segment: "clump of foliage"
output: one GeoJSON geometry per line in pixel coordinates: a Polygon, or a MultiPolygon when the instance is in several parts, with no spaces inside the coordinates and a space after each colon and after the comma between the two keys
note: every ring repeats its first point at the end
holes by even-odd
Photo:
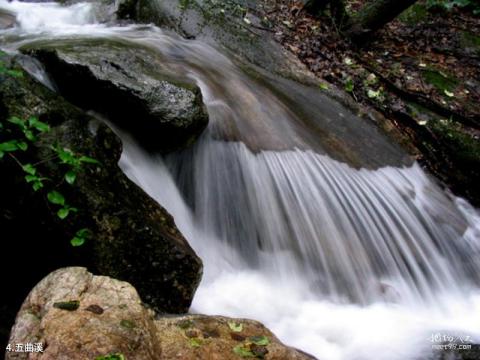
{"type": "MultiPolygon", "coordinates": [[[[27,120],[16,117],[12,117],[7,120],[7,124],[0,123],[0,130],[4,138],[10,135],[10,139],[0,143],[0,159],[2,159],[7,155],[16,162],[25,174],[24,180],[31,185],[34,192],[47,188],[51,189],[46,194],[47,201],[58,208],[56,213],[59,218],[63,220],[67,218],[70,214],[78,212],[77,208],[69,204],[63,194],[57,190],[58,186],[45,186],[51,184],[51,179],[41,174],[38,168],[39,163],[35,164],[29,163],[23,163],[15,153],[20,152],[26,152],[32,144],[36,143],[40,134],[51,131],[49,125],[42,122],[35,117],[31,117],[27,120]]],[[[78,173],[84,163],[93,164],[100,164],[94,159],[89,157],[78,155],[69,149],[57,145],[52,147],[56,155],[51,161],[57,161],[62,165],[66,165],[67,169],[63,178],[65,182],[71,185],[74,185],[78,173]]],[[[77,231],[75,235],[71,240],[72,246],[80,246],[86,241],[90,233],[88,229],[84,228],[77,231]]]]}
{"type": "Polygon", "coordinates": [[[472,10],[473,14],[480,15],[480,2],[477,0],[426,0],[426,7],[429,9],[438,9],[445,10],[449,11],[456,7],[468,9],[472,10]]]}
{"type": "MultiPolygon", "coordinates": [[[[27,119],[24,119],[14,116],[0,122],[0,161],[4,159],[6,156],[15,161],[25,174],[24,178],[26,183],[30,184],[34,193],[44,189],[48,202],[57,207],[56,215],[62,220],[66,219],[70,214],[79,212],[77,208],[69,204],[65,197],[58,189],[61,184],[53,184],[50,178],[41,174],[39,168],[40,162],[34,164],[22,161],[20,154],[26,152],[32,145],[37,143],[41,135],[51,131],[50,126],[33,116],[27,119]]],[[[67,184],[72,185],[76,182],[77,175],[85,164],[100,164],[97,160],[87,156],[76,154],[71,150],[57,145],[51,147],[55,155],[49,160],[57,162],[60,166],[65,168],[63,179],[67,184]]],[[[70,242],[72,246],[79,246],[83,245],[90,235],[90,230],[86,228],[82,228],[76,232],[70,242]]],[[[7,68],[4,62],[0,60],[0,72],[13,77],[22,77],[23,73],[19,70],[12,70],[7,68]]]]}
{"type": "Polygon", "coordinates": [[[265,336],[251,336],[241,344],[234,347],[233,352],[237,355],[244,358],[258,358],[263,359],[268,352],[267,347],[270,343],[269,339],[265,336]]]}

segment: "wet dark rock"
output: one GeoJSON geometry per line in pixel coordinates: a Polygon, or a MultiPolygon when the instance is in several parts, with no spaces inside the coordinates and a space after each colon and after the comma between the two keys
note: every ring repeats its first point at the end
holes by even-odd
{"type": "Polygon", "coordinates": [[[115,12],[118,18],[128,20],[135,19],[137,15],[137,1],[135,0],[120,0],[116,1],[116,8],[115,12]]]}
{"type": "Polygon", "coordinates": [[[162,71],[162,62],[154,53],[146,48],[111,40],[71,40],[64,42],[53,42],[29,45],[21,50],[41,61],[57,86],[61,94],[68,100],[85,109],[92,109],[105,115],[114,123],[133,135],[141,145],[150,150],[169,152],[189,145],[201,134],[208,122],[208,116],[202,102],[202,98],[199,88],[190,83],[180,83],[162,71]]]}
{"type": "MultiPolygon", "coordinates": [[[[144,302],[161,312],[182,313],[187,311],[201,276],[202,264],[176,227],[172,217],[160,206],[126,177],[117,165],[122,149],[120,140],[107,126],[67,102],[61,97],[42,85],[25,73],[21,77],[0,73],[0,120],[3,125],[12,115],[24,119],[34,116],[51,126],[51,132],[41,134],[37,143],[31,144],[28,150],[15,152],[16,158],[24,164],[35,164],[39,174],[49,178],[45,183],[45,188],[36,192],[24,181],[25,173],[12,157],[5,155],[0,161],[0,199],[0,226],[4,234],[12,234],[0,243],[0,271],[6,274],[11,272],[12,262],[8,260],[13,256],[18,256],[24,266],[36,271],[21,272],[12,277],[6,276],[3,286],[9,289],[9,296],[0,300],[0,319],[2,336],[6,335],[5,326],[10,326],[13,314],[29,289],[46,274],[56,268],[68,265],[82,265],[102,274],[108,275],[134,283],[144,302]],[[62,179],[68,168],[57,160],[53,148],[54,144],[69,149],[76,153],[96,159],[99,163],[82,166],[72,187],[62,179]],[[47,200],[47,192],[53,189],[63,194],[68,204],[78,209],[63,221],[57,215],[57,208],[47,200]],[[82,247],[71,247],[70,241],[78,230],[88,228],[90,235],[82,247]]],[[[17,65],[4,55],[1,60],[8,69],[18,71],[17,65]]],[[[12,134],[2,130],[0,134],[0,142],[10,140],[12,134]]]]}

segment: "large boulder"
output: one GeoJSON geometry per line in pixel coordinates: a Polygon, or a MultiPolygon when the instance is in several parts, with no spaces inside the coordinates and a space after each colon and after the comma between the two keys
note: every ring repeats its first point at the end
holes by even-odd
{"type": "MultiPolygon", "coordinates": [[[[15,266],[11,260],[13,256],[32,270],[5,277],[3,285],[8,289],[8,296],[2,296],[0,303],[0,324],[5,327],[12,320],[8,316],[37,281],[47,273],[61,266],[76,264],[88,266],[97,272],[131,282],[136,286],[143,301],[162,312],[182,313],[187,311],[201,277],[202,263],[177,228],[172,217],[160,206],[125,176],[117,164],[122,150],[120,139],[103,123],[73,106],[22,71],[3,54],[2,63],[9,70],[0,74],[0,143],[17,138],[30,146],[26,151],[19,150],[0,159],[0,199],[0,226],[5,237],[0,243],[0,272],[8,275],[15,266]],[[51,130],[40,134],[37,142],[29,142],[17,126],[6,120],[13,116],[26,120],[33,116],[50,125],[51,130]],[[68,153],[77,158],[84,156],[95,159],[95,163],[82,163],[76,174],[75,182],[71,186],[64,177],[71,167],[60,159],[58,149],[68,149],[68,153]],[[77,209],[62,220],[58,214],[59,206],[49,201],[47,195],[52,190],[63,195],[66,204],[77,209]],[[43,181],[44,188],[34,191],[31,183],[25,181],[26,172],[20,165],[34,164],[37,176],[50,178],[43,181]],[[72,247],[69,241],[82,229],[88,229],[84,246],[72,247]]],[[[58,197],[50,199],[58,204],[58,197]]]]}
{"type": "Polygon", "coordinates": [[[105,276],[94,276],[82,267],[63,268],[52,273],[45,278],[31,291],[19,311],[8,344],[42,344],[43,352],[25,353],[7,351],[6,359],[33,359],[37,358],[57,360],[68,359],[94,359],[98,356],[113,353],[122,353],[129,359],[157,359],[156,354],[160,354],[160,350],[154,338],[154,322],[150,312],[143,306],[137,293],[131,285],[105,276]]]}
{"type": "Polygon", "coordinates": [[[123,42],[119,40],[92,39],[80,40],[55,41],[28,45],[21,50],[40,60],[55,83],[60,93],[68,100],[85,109],[92,109],[105,115],[115,124],[131,133],[141,145],[148,149],[165,152],[175,150],[189,145],[201,134],[208,122],[208,117],[199,88],[186,80],[177,81],[163,71],[162,59],[153,51],[145,47],[123,42]]]}
{"type": "Polygon", "coordinates": [[[20,359],[67,360],[94,359],[103,356],[117,354],[119,360],[121,354],[125,359],[146,360],[177,359],[216,360],[237,360],[243,357],[273,359],[305,360],[314,358],[297,350],[285,346],[266,328],[256,321],[215,316],[194,315],[159,317],[143,306],[134,288],[128,283],[102,276],[93,276],[84,268],[73,267],[57,270],[46,277],[33,289],[24,302],[18,314],[9,340],[9,344],[42,344],[44,349],[43,353],[24,353],[6,352],[6,360],[20,359]]]}

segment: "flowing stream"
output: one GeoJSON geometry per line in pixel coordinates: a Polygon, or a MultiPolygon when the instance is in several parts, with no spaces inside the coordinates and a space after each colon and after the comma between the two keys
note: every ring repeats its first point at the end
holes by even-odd
{"type": "Polygon", "coordinates": [[[89,38],[118,39],[148,47],[157,53],[168,72],[192,79],[200,86],[210,117],[210,126],[193,147],[164,157],[148,155],[126,135],[122,135],[124,151],[120,164],[127,175],[173,214],[178,226],[205,264],[204,276],[193,303],[191,312],[250,318],[263,322],[284,342],[326,360],[357,359],[429,359],[433,335],[468,336],[473,343],[480,343],[480,220],[478,212],[464,200],[445,193],[416,163],[406,164],[399,160],[404,155],[369,124],[363,123],[331,100],[320,98],[314,104],[307,95],[292,105],[270,87],[248,76],[225,55],[212,47],[197,41],[185,40],[152,26],[118,26],[99,23],[106,14],[95,3],[78,3],[67,7],[52,3],[24,3],[0,1],[0,7],[17,15],[16,27],[0,31],[0,47],[15,52],[21,45],[38,40],[89,38]],[[312,132],[312,121],[322,128],[320,135],[312,132]],[[349,162],[352,156],[361,159],[349,162]],[[298,111],[304,107],[313,111],[298,111]]]}

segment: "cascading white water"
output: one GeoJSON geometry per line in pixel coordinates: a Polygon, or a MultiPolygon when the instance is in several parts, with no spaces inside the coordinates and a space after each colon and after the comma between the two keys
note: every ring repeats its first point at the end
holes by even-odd
{"type": "MultiPolygon", "coordinates": [[[[467,202],[444,193],[416,164],[401,167],[385,166],[375,169],[357,169],[330,157],[329,142],[317,141],[297,114],[270,90],[249,78],[225,57],[207,45],[167,35],[154,27],[115,27],[96,24],[95,5],[82,3],[67,8],[56,4],[5,3],[0,0],[0,7],[17,13],[18,27],[0,32],[1,46],[12,50],[31,40],[82,37],[120,38],[155,50],[168,72],[193,79],[201,88],[211,121],[207,131],[193,147],[165,158],[147,155],[125,135],[121,166],[128,175],[172,213],[180,229],[204,262],[205,274],[192,306],[193,312],[253,318],[264,322],[286,343],[300,348],[322,359],[424,359],[431,352],[431,334],[466,334],[475,342],[480,342],[480,292],[477,285],[480,268],[480,217],[467,202]]],[[[329,131],[341,133],[343,114],[328,114],[329,131]]],[[[357,146],[358,139],[342,139],[342,143],[357,146]]],[[[363,149],[359,153],[374,160],[375,156],[363,149]]],[[[385,144],[381,152],[394,152],[385,144]]]]}

